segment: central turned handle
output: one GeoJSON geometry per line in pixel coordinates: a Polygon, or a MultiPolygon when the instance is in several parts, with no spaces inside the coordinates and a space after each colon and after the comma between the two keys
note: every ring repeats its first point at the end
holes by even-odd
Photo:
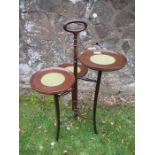
{"type": "Polygon", "coordinates": [[[80,32],[85,30],[87,27],[87,23],[85,21],[79,20],[74,19],[74,20],[67,21],[64,25],[63,27],[65,31],[70,32],[76,34],[80,32]]]}

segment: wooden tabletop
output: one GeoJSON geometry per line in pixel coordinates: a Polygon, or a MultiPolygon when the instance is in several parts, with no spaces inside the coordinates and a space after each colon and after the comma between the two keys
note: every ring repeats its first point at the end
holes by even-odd
{"type": "Polygon", "coordinates": [[[49,68],[43,69],[39,71],[32,75],[31,80],[30,78],[30,82],[32,89],[33,89],[41,93],[46,94],[58,94],[66,91],[70,88],[71,88],[74,83],[75,80],[74,75],[71,71],[65,69],[60,67],[51,67],[53,68],[49,68]]]}
{"type": "Polygon", "coordinates": [[[89,68],[94,69],[92,70],[105,71],[113,71],[118,70],[124,67],[127,61],[126,57],[120,53],[111,51],[91,51],[87,50],[89,51],[84,51],[80,56],[80,60],[82,64],[89,68]]]}
{"type": "MultiPolygon", "coordinates": [[[[86,75],[88,71],[88,68],[87,68],[83,65],[82,64],[78,64],[77,67],[77,73],[78,77],[82,77],[86,75]]],[[[58,66],[61,67],[62,67],[69,70],[74,73],[74,65],[73,64],[65,63],[67,64],[62,64],[58,66]]]]}

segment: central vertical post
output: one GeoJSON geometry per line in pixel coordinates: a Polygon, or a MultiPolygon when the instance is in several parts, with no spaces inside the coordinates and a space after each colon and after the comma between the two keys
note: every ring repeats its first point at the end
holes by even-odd
{"type": "Polygon", "coordinates": [[[74,105],[72,105],[74,112],[74,117],[77,118],[78,114],[78,105],[77,107],[78,103],[77,105],[78,99],[78,83],[77,70],[77,66],[78,56],[77,45],[78,33],[74,33],[74,53],[73,51],[74,55],[74,68],[75,82],[73,87],[72,96],[72,104],[74,105]]]}
{"type": "Polygon", "coordinates": [[[74,46],[73,44],[74,48],[73,51],[74,57],[73,55],[74,60],[73,60],[74,65],[74,69],[75,83],[72,88],[73,88],[72,93],[72,109],[74,112],[74,116],[76,119],[78,115],[79,117],[78,101],[78,76],[77,72],[78,68],[78,49],[77,51],[78,42],[77,44],[78,34],[82,31],[84,31],[87,27],[87,23],[83,21],[74,19],[74,20],[67,21],[64,25],[63,27],[65,31],[72,33],[73,33],[74,37],[74,46]],[[72,24],[73,24],[73,26],[69,25],[72,24]]]}

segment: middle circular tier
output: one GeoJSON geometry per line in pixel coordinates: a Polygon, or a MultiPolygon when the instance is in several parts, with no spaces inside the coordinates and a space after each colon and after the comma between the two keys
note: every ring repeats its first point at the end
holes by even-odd
{"type": "MultiPolygon", "coordinates": [[[[88,67],[87,69],[84,65],[81,64],[78,64],[77,67],[77,75],[78,77],[82,77],[86,75],[88,71],[88,67]]],[[[67,69],[72,72],[74,73],[74,65],[72,64],[67,63],[65,64],[61,64],[58,66],[66,69],[67,69]]]]}

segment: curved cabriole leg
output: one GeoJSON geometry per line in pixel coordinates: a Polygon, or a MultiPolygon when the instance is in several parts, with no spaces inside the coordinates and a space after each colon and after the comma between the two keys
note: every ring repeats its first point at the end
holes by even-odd
{"type": "Polygon", "coordinates": [[[57,142],[59,138],[60,128],[60,115],[59,102],[59,97],[56,93],[56,95],[54,95],[55,102],[56,114],[56,120],[57,124],[56,122],[57,127],[56,134],[56,140],[57,142]]]}
{"type": "Polygon", "coordinates": [[[97,104],[98,96],[100,85],[101,78],[102,74],[102,71],[99,71],[98,74],[96,86],[94,99],[93,112],[93,122],[94,130],[95,134],[97,134],[96,121],[96,110],[97,104]]]}

